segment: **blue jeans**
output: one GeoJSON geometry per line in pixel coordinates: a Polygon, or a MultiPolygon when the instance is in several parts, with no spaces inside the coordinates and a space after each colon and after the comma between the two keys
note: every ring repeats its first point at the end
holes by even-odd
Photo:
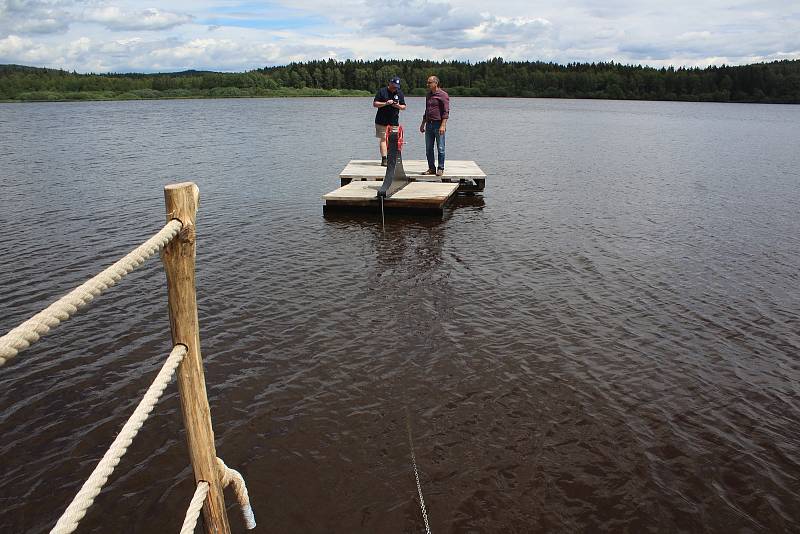
{"type": "Polygon", "coordinates": [[[429,121],[426,123],[425,134],[426,154],[429,169],[435,169],[434,151],[433,147],[435,142],[437,147],[439,167],[437,168],[443,170],[445,165],[445,134],[438,132],[442,121],[429,121]]]}

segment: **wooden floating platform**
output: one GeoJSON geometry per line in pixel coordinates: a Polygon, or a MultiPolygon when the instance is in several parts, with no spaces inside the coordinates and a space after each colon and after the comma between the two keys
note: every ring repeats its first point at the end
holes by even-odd
{"type": "MultiPolygon", "coordinates": [[[[408,178],[415,182],[427,182],[458,183],[457,191],[461,193],[472,193],[484,191],[486,175],[474,161],[460,160],[447,160],[444,176],[424,176],[420,174],[428,169],[426,160],[407,160],[403,159],[402,163],[408,178]]],[[[341,185],[345,186],[354,181],[383,181],[385,174],[386,168],[379,165],[381,161],[373,160],[351,160],[340,174],[341,185]]]]}
{"type": "MultiPolygon", "coordinates": [[[[384,210],[389,211],[411,211],[418,213],[441,214],[445,205],[451,200],[459,187],[459,183],[423,182],[411,182],[388,198],[384,200],[384,210]]],[[[324,212],[344,210],[350,210],[380,212],[380,201],[377,197],[377,192],[382,184],[382,176],[381,181],[373,180],[353,181],[323,196],[325,203],[323,207],[324,212]]],[[[381,170],[386,168],[377,165],[381,170]]]]}

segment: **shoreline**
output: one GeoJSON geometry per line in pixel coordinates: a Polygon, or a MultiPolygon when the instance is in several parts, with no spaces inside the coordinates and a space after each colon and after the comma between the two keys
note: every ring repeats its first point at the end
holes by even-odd
{"type": "MultiPolygon", "coordinates": [[[[155,96],[121,95],[92,97],[87,93],[79,98],[52,94],[53,97],[42,98],[0,99],[0,104],[87,102],[142,101],[225,99],[259,99],[282,98],[364,98],[373,96],[372,92],[357,90],[333,90],[316,89],[312,90],[291,90],[287,91],[279,90],[272,94],[214,95],[161,95],[155,96]]],[[[800,105],[800,102],[788,101],[721,100],[707,99],[653,99],[631,98],[604,98],[596,96],[520,96],[452,95],[461,98],[514,99],[580,100],[628,101],[639,102],[664,102],[697,103],[783,105],[800,105]]],[[[419,96],[411,94],[407,97],[419,96]]]]}
{"type": "Polygon", "coordinates": [[[256,94],[231,94],[231,92],[221,92],[217,94],[155,94],[159,91],[148,90],[144,93],[127,92],[114,94],[97,91],[59,93],[50,91],[34,91],[22,94],[23,98],[7,99],[0,99],[0,103],[60,102],[113,101],[130,101],[196,99],[265,98],[321,97],[325,98],[340,97],[363,97],[372,96],[371,92],[359,90],[349,90],[303,89],[284,88],[272,90],[264,90],[256,94]]]}

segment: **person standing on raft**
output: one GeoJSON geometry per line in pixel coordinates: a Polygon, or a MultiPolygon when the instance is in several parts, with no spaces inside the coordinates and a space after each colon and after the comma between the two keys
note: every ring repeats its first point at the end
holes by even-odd
{"type": "Polygon", "coordinates": [[[440,176],[444,175],[445,159],[445,133],[450,110],[449,95],[439,87],[439,78],[431,75],[427,80],[426,107],[419,130],[425,134],[426,155],[429,169],[421,174],[426,175],[433,175],[440,176]],[[438,157],[438,167],[435,167],[434,152],[433,148],[434,140],[437,147],[438,157]]]}
{"type": "Polygon", "coordinates": [[[386,131],[389,126],[399,126],[399,111],[406,109],[406,106],[403,93],[400,89],[401,81],[399,77],[393,76],[389,81],[387,86],[379,89],[375,96],[373,103],[373,107],[377,108],[375,120],[375,134],[379,141],[379,148],[381,156],[381,166],[387,166],[387,152],[386,131]]]}

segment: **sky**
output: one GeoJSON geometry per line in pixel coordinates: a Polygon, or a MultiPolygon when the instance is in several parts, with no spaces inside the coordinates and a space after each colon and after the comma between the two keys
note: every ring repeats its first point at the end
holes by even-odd
{"type": "Polygon", "coordinates": [[[735,65],[783,59],[800,59],[800,0],[747,1],[729,0],[566,0],[561,2],[529,0],[391,0],[387,3],[362,0],[302,0],[259,2],[212,0],[162,0],[157,3],[117,0],[0,0],[0,64],[17,64],[89,72],[169,72],[190,69],[238,72],[297,61],[333,58],[338,60],[383,58],[479,61],[495,57],[511,60],[551,61],[559,63],[609,61],[656,66],[682,66],[735,65]]]}

